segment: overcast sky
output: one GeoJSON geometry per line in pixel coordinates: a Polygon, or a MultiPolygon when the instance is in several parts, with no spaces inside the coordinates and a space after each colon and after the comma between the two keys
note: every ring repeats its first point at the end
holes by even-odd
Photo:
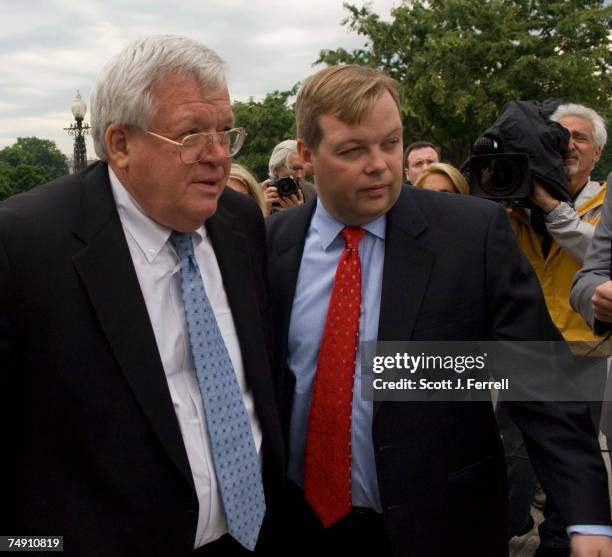
{"type": "MultiPolygon", "coordinates": [[[[111,0],[23,0],[19,2],[0,0],[0,148],[13,143],[19,136],[35,136],[54,140],[65,154],[72,153],[72,139],[61,129],[73,122],[70,106],[78,88],[89,108],[89,95],[96,75],[109,58],[134,39],[145,35],[162,33],[183,34],[202,42],[216,51],[229,65],[229,89],[233,100],[262,99],[268,91],[288,89],[314,71],[313,65],[321,49],[342,47],[352,49],[363,45],[364,38],[348,31],[341,23],[348,13],[342,6],[342,0],[146,0],[132,0],[128,3],[111,0]]],[[[383,18],[388,19],[390,10],[400,0],[374,0],[370,3],[383,18]]],[[[88,138],[88,156],[92,157],[94,148],[88,138]]],[[[363,0],[355,0],[354,4],[363,5],[363,0]]]]}

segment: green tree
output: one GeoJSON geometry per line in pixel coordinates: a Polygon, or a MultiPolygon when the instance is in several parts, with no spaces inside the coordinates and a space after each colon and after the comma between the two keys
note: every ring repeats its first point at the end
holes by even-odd
{"type": "Polygon", "coordinates": [[[290,91],[268,93],[262,102],[251,99],[247,102],[233,102],[233,109],[237,126],[244,127],[248,135],[240,152],[235,160],[249,169],[260,181],[267,177],[268,171],[268,160],[275,145],[286,139],[295,138],[295,120],[293,107],[289,105],[289,98],[295,94],[295,88],[290,91]]]}
{"type": "MultiPolygon", "coordinates": [[[[609,138],[608,141],[603,151],[600,159],[591,175],[592,179],[599,181],[605,181],[609,173],[612,172],[612,142],[609,138]]],[[[612,182],[607,185],[612,189],[612,182]]]]}
{"type": "Polygon", "coordinates": [[[9,164],[5,162],[0,160],[0,200],[10,197],[13,193],[12,185],[11,185],[13,177],[13,168],[9,164]]]}
{"type": "Polygon", "coordinates": [[[591,106],[605,115],[609,116],[612,79],[610,68],[612,61],[609,34],[612,6],[605,7],[602,0],[406,0],[391,11],[392,21],[383,21],[370,8],[344,4],[349,14],[344,24],[367,39],[364,47],[350,52],[343,49],[321,51],[319,61],[329,64],[355,63],[383,69],[401,83],[401,99],[406,141],[431,140],[441,145],[447,158],[457,165],[468,156],[474,139],[495,121],[503,105],[510,100],[543,100],[550,97],[557,97],[591,106]]]}
{"type": "Polygon", "coordinates": [[[0,150],[0,200],[20,192],[26,191],[37,185],[44,183],[68,173],[67,159],[57,147],[54,141],[32,137],[18,138],[15,144],[0,150]]]}

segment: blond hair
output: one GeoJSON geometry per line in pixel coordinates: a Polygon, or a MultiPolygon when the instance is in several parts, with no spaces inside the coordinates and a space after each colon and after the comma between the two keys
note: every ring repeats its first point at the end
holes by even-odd
{"type": "Polygon", "coordinates": [[[296,103],[297,136],[311,149],[316,150],[322,138],[322,133],[319,123],[319,117],[324,114],[332,114],[348,125],[358,124],[371,109],[385,91],[390,93],[399,110],[399,87],[397,81],[380,71],[372,68],[356,65],[336,65],[324,69],[307,78],[298,92],[296,103]]]}
{"type": "Polygon", "coordinates": [[[465,195],[469,195],[469,186],[466,179],[457,168],[449,164],[443,163],[433,163],[426,168],[419,177],[414,185],[419,188],[423,188],[423,183],[427,177],[433,174],[439,174],[448,177],[456,191],[458,193],[465,195]]]}
{"type": "Polygon", "coordinates": [[[266,207],[261,186],[251,172],[241,165],[237,163],[232,163],[229,175],[229,178],[236,180],[243,184],[249,196],[255,201],[262,211],[265,216],[266,212],[266,207]]]}

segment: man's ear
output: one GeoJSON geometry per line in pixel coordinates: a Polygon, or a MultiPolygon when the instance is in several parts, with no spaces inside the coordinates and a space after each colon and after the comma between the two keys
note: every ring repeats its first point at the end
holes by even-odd
{"type": "Polygon", "coordinates": [[[130,150],[129,146],[130,138],[130,130],[123,125],[112,123],[106,129],[104,137],[105,144],[108,157],[108,162],[121,169],[126,170],[129,164],[129,156],[130,150]]]}
{"type": "Polygon", "coordinates": [[[598,148],[595,154],[594,161],[594,165],[599,161],[602,153],[602,149],[600,148],[599,150],[598,148]]]}
{"type": "Polygon", "coordinates": [[[306,164],[312,165],[312,150],[308,147],[306,145],[303,140],[298,138],[297,141],[297,151],[306,164]]]}

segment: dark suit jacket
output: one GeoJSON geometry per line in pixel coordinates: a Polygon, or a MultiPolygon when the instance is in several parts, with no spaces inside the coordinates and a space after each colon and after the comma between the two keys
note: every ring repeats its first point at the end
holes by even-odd
{"type": "Polygon", "coordinates": [[[301,185],[304,197],[305,204],[313,199],[316,199],[317,195],[316,186],[312,183],[308,181],[304,180],[301,185]]]}
{"type": "MultiPolygon", "coordinates": [[[[175,556],[193,550],[198,504],[188,460],[151,325],[111,191],[106,164],[98,163],[76,176],[65,177],[0,204],[0,398],[4,473],[0,478],[1,534],[64,535],[64,554],[79,556],[175,556]]],[[[217,257],[240,342],[247,382],[252,390],[263,433],[264,484],[269,507],[283,475],[282,437],[273,395],[265,334],[269,301],[265,278],[265,232],[260,211],[246,198],[227,188],[220,198],[218,212],[205,223],[217,257]]]]}
{"type": "MultiPolygon", "coordinates": [[[[433,340],[560,339],[551,322],[536,277],[517,247],[503,210],[496,204],[476,199],[404,187],[398,200],[387,216],[384,268],[378,337],[380,341],[433,340]]],[[[395,555],[418,556],[478,555],[489,557],[507,555],[507,511],[504,457],[491,402],[375,402],[372,433],[378,481],[387,529],[395,555]]],[[[608,524],[610,519],[605,472],[586,406],[578,403],[507,403],[513,416],[524,432],[530,454],[547,490],[568,524],[608,524]]],[[[276,360],[278,387],[287,420],[291,402],[292,376],[286,368],[288,327],[305,237],[315,206],[313,202],[268,218],[269,272],[276,335],[280,346],[276,360]]]]}

